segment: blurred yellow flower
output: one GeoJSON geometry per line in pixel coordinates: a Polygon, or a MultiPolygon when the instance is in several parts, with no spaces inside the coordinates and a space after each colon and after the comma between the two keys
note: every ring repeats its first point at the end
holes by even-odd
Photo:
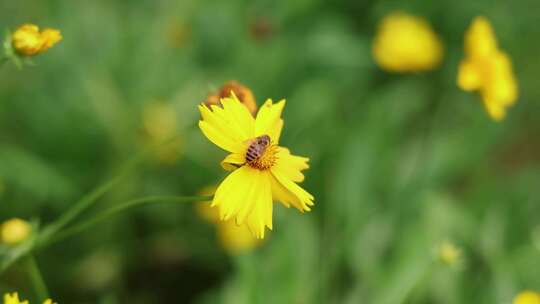
{"type": "Polygon", "coordinates": [[[441,42],[429,24],[425,19],[407,14],[402,12],[395,12],[388,15],[379,23],[377,32],[372,47],[372,54],[377,64],[382,68],[391,72],[411,72],[431,70],[435,68],[440,64],[443,54],[443,48],[441,42]]]}
{"type": "Polygon", "coordinates": [[[17,218],[12,219],[8,220],[1,224],[0,229],[0,233],[1,241],[6,244],[11,245],[15,245],[27,239],[31,233],[32,229],[29,223],[21,219],[17,218]]]}
{"type": "Polygon", "coordinates": [[[178,123],[175,109],[171,104],[160,101],[154,101],[144,106],[143,112],[143,121],[146,138],[150,144],[158,145],[157,152],[157,159],[161,162],[170,164],[175,162],[179,159],[182,147],[182,140],[177,136],[178,123]]]}
{"type": "MultiPolygon", "coordinates": [[[[219,213],[217,209],[211,207],[211,202],[207,201],[208,202],[200,202],[195,205],[198,214],[207,221],[216,225],[217,231],[217,236],[220,243],[227,253],[233,255],[237,255],[248,252],[260,244],[260,240],[254,237],[246,224],[237,225],[233,219],[222,221],[219,220],[219,213]]],[[[201,191],[201,195],[213,195],[217,187],[213,186],[205,188],[201,191]]]]}
{"type": "Polygon", "coordinates": [[[60,31],[55,29],[46,28],[40,32],[38,26],[33,24],[24,24],[15,31],[12,36],[12,44],[14,48],[19,54],[27,56],[37,55],[47,50],[60,41],[62,38],[60,31]]]}
{"type": "Polygon", "coordinates": [[[528,290],[520,292],[515,298],[514,297],[513,304],[540,304],[540,294],[536,292],[528,290]]]}
{"type": "MultiPolygon", "coordinates": [[[[3,304],[26,304],[30,303],[26,300],[24,301],[19,300],[18,292],[17,294],[16,292],[11,294],[7,293],[4,295],[4,299],[3,304]]],[[[44,301],[43,304],[58,304],[49,299],[48,299],[44,301]]]]}
{"type": "Polygon", "coordinates": [[[460,248],[459,248],[453,243],[448,241],[444,241],[439,247],[438,252],[438,256],[440,261],[445,264],[451,266],[457,264],[460,260],[462,256],[462,252],[460,248]]]}
{"type": "Polygon", "coordinates": [[[11,294],[7,293],[4,296],[4,304],[28,304],[28,301],[23,301],[19,300],[18,292],[17,294],[16,292],[11,294]]]}
{"type": "Polygon", "coordinates": [[[203,119],[198,123],[204,135],[212,142],[221,148],[231,153],[222,162],[222,166],[227,170],[234,171],[219,185],[211,205],[219,207],[219,215],[221,220],[235,219],[238,226],[246,223],[251,232],[258,238],[264,238],[265,226],[272,230],[272,218],[273,198],[288,207],[293,206],[302,212],[309,211],[313,203],[314,197],[303,189],[297,183],[304,181],[304,176],[301,171],[309,167],[307,163],[309,159],[290,154],[288,149],[278,146],[280,136],[283,125],[281,114],[285,104],[285,99],[275,104],[271,100],[267,100],[255,118],[233,93],[231,97],[220,99],[222,107],[214,105],[209,108],[205,105],[198,106],[203,119]]]}
{"type": "Polygon", "coordinates": [[[224,84],[217,92],[213,92],[208,95],[205,103],[209,108],[212,105],[220,105],[220,99],[229,97],[233,93],[237,96],[238,100],[247,107],[250,113],[255,116],[257,109],[257,104],[254,96],[251,90],[247,87],[237,81],[233,80],[224,84]]]}
{"type": "Polygon", "coordinates": [[[511,61],[507,54],[498,48],[497,41],[490,23],[485,17],[476,17],[465,34],[465,59],[461,61],[458,72],[457,81],[458,86],[462,89],[469,92],[474,91],[479,91],[482,97],[485,109],[492,119],[499,121],[505,117],[506,113],[506,108],[512,105],[516,102],[518,95],[517,83],[514,75],[511,61]]]}

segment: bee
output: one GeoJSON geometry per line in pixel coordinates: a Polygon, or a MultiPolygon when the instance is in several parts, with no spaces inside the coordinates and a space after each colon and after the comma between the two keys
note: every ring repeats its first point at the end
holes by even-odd
{"type": "Polygon", "coordinates": [[[266,150],[269,145],[270,147],[271,140],[269,136],[267,135],[262,135],[252,140],[247,150],[245,159],[247,163],[251,163],[256,161],[263,155],[266,150]]]}

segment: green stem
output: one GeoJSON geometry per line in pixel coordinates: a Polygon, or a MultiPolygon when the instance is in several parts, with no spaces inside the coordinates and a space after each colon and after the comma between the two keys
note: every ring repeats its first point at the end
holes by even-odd
{"type": "Polygon", "coordinates": [[[41,246],[45,244],[61,230],[86,210],[101,197],[123,179],[123,177],[145,159],[147,155],[154,151],[159,146],[166,144],[175,139],[175,137],[167,140],[143,151],[126,163],[126,165],[121,169],[119,174],[111,180],[91,192],[72,205],[70,209],[61,215],[59,219],[47,226],[40,232],[35,241],[30,242],[23,246],[21,246],[6,258],[0,261],[0,274],[2,273],[21,258],[32,252],[36,246],[41,246]]]}
{"type": "Polygon", "coordinates": [[[208,201],[213,198],[210,196],[184,196],[186,197],[178,196],[151,196],[132,200],[115,206],[114,206],[109,209],[102,212],[89,219],[74,226],[61,231],[51,238],[40,245],[41,246],[46,246],[57,242],[79,233],[103,221],[128,209],[144,205],[166,203],[182,203],[198,201],[208,201]]]}
{"type": "Polygon", "coordinates": [[[35,290],[36,294],[39,299],[39,301],[43,301],[49,298],[49,293],[46,285],[37,263],[33,255],[29,255],[27,262],[27,270],[35,290]]]}
{"type": "Polygon", "coordinates": [[[143,160],[148,153],[148,151],[144,151],[131,160],[121,169],[119,174],[113,179],[102,185],[83,197],[73,205],[70,209],[60,216],[60,218],[43,229],[39,241],[40,243],[45,242],[70,223],[80,214],[86,210],[101,197],[123,179],[126,174],[143,160]]]}

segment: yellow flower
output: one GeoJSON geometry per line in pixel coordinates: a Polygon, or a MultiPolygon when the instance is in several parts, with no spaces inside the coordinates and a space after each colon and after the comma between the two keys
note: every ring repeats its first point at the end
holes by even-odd
{"type": "MultiPolygon", "coordinates": [[[[26,304],[30,303],[26,300],[24,301],[19,300],[19,297],[17,293],[16,292],[11,294],[8,293],[4,295],[4,300],[3,304],[26,304]]],[[[43,304],[58,304],[49,299],[48,299],[44,301],[43,304]]]]}
{"type": "Polygon", "coordinates": [[[228,170],[234,170],[219,186],[213,199],[212,206],[218,206],[221,220],[235,219],[238,226],[246,223],[251,232],[258,238],[264,238],[265,226],[272,230],[272,217],[273,199],[280,202],[287,207],[293,206],[302,212],[309,211],[313,203],[314,197],[303,189],[297,183],[304,181],[304,176],[301,171],[308,168],[308,158],[291,155],[288,149],[278,146],[280,136],[283,125],[281,114],[285,104],[285,99],[275,104],[271,100],[267,100],[254,119],[246,107],[242,105],[233,93],[230,98],[221,99],[222,108],[213,104],[210,109],[205,105],[198,106],[202,116],[199,126],[206,137],[219,147],[231,153],[222,162],[222,166],[228,170]]]}
{"type": "Polygon", "coordinates": [[[28,304],[28,301],[23,301],[19,300],[19,297],[17,293],[16,292],[11,294],[7,293],[4,296],[4,303],[2,304],[28,304]]]}
{"type": "Polygon", "coordinates": [[[31,233],[32,229],[29,223],[21,219],[13,218],[1,224],[0,229],[0,233],[1,241],[6,244],[11,245],[15,245],[27,239],[31,233]]]}
{"type": "MultiPolygon", "coordinates": [[[[211,223],[216,224],[218,240],[227,253],[234,255],[238,255],[247,252],[251,250],[260,244],[260,240],[254,237],[246,224],[238,225],[235,222],[233,218],[225,221],[219,221],[219,213],[217,209],[211,207],[210,202],[200,202],[196,204],[196,209],[198,213],[202,218],[211,223]]],[[[202,195],[213,195],[217,187],[213,186],[204,188],[200,193],[202,195]]]]}
{"type": "Polygon", "coordinates": [[[422,18],[410,15],[400,12],[395,12],[385,17],[380,23],[372,47],[372,54],[377,64],[382,68],[391,72],[410,72],[430,70],[434,69],[440,64],[443,53],[443,48],[439,39],[427,21],[422,18]]]}
{"type": "Polygon", "coordinates": [[[253,115],[255,115],[257,111],[257,106],[255,98],[251,90],[247,87],[236,81],[232,80],[224,84],[217,92],[213,92],[207,96],[205,103],[209,108],[212,105],[220,105],[220,99],[229,97],[233,93],[237,96],[238,100],[248,108],[249,112],[253,115]]]}
{"type": "Polygon", "coordinates": [[[443,263],[450,266],[454,265],[459,262],[462,256],[462,252],[460,248],[456,247],[456,245],[448,241],[444,241],[439,247],[438,252],[439,260],[443,263]]]}
{"type": "Polygon", "coordinates": [[[462,89],[469,92],[476,91],[480,92],[486,111],[494,120],[499,121],[505,117],[506,112],[506,108],[512,105],[516,102],[518,95],[517,83],[514,75],[511,61],[507,54],[502,51],[498,48],[497,41],[492,28],[488,20],[483,17],[476,17],[465,34],[465,59],[461,61],[458,72],[457,81],[458,86],[462,89]]]}
{"type": "Polygon", "coordinates": [[[59,30],[47,28],[40,32],[39,27],[33,24],[24,24],[15,31],[12,36],[12,44],[14,48],[19,54],[27,56],[36,55],[45,51],[60,41],[62,38],[61,34],[59,30]]]}
{"type": "Polygon", "coordinates": [[[540,304],[540,294],[536,292],[528,290],[520,292],[515,298],[514,297],[513,304],[540,304]]]}

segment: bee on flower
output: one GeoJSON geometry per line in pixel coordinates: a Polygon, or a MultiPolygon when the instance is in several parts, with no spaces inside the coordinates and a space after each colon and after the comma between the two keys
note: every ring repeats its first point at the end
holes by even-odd
{"type": "Polygon", "coordinates": [[[32,24],[23,24],[11,36],[13,49],[20,55],[25,56],[32,56],[37,55],[46,51],[59,42],[62,38],[60,31],[55,29],[47,28],[40,31],[39,26],[32,24]]]}
{"type": "Polygon", "coordinates": [[[506,115],[506,110],[515,103],[518,97],[518,89],[516,80],[513,72],[512,63],[508,55],[498,47],[498,43],[491,25],[485,17],[476,17],[468,29],[465,34],[465,57],[461,62],[459,66],[457,78],[457,83],[460,88],[465,91],[470,92],[476,91],[480,93],[485,108],[489,116],[496,121],[502,120],[506,115]]]}
{"type": "Polygon", "coordinates": [[[414,16],[401,12],[395,12],[384,17],[378,26],[377,32],[372,47],[372,52],[375,62],[383,69],[392,72],[405,73],[431,70],[439,66],[443,56],[443,47],[441,42],[429,23],[422,18],[414,16]]]}
{"type": "MultiPolygon", "coordinates": [[[[12,294],[7,293],[4,295],[3,304],[28,304],[30,303],[26,300],[23,301],[19,299],[18,293],[14,292],[15,293],[10,293],[12,294]]],[[[51,299],[48,299],[44,301],[43,304],[57,304],[57,303],[52,301],[51,299]]]]}
{"type": "Polygon", "coordinates": [[[302,171],[308,168],[308,158],[292,155],[287,148],[279,146],[279,141],[283,125],[281,114],[285,105],[285,100],[275,103],[268,99],[259,110],[255,117],[250,113],[247,107],[243,105],[235,94],[220,100],[221,106],[213,105],[209,107],[204,104],[198,106],[203,120],[199,120],[199,126],[205,136],[217,146],[230,153],[221,163],[224,169],[232,171],[217,188],[211,207],[218,207],[220,220],[234,219],[237,225],[245,224],[257,238],[264,238],[266,228],[272,230],[273,201],[277,201],[288,207],[293,206],[302,212],[309,211],[314,204],[314,197],[297,184],[305,180],[302,171]]]}

